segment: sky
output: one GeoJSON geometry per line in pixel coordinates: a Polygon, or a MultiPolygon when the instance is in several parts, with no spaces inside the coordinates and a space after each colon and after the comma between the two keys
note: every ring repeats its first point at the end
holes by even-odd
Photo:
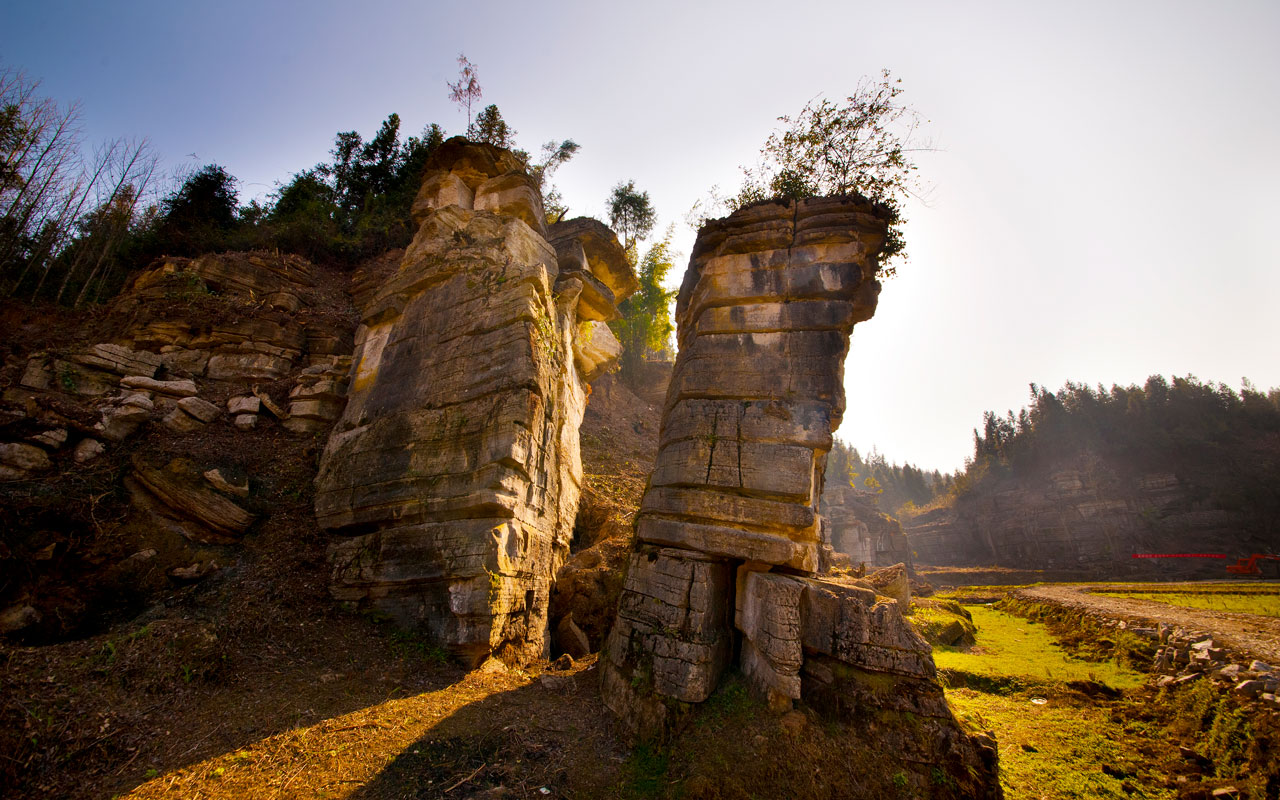
{"type": "Polygon", "coordinates": [[[923,115],[934,148],[917,159],[927,198],[907,203],[907,261],[884,286],[875,318],[856,327],[845,369],[847,408],[838,436],[865,452],[875,448],[891,460],[944,471],[961,468],[984,410],[1016,410],[1027,402],[1030,382],[1057,389],[1066,382],[1140,384],[1151,374],[1192,375],[1238,388],[1244,376],[1263,388],[1280,386],[1276,310],[1280,281],[1280,2],[954,2],[560,2],[333,2],[318,0],[197,3],[44,1],[0,4],[0,64],[24,69],[50,98],[81,103],[86,141],[145,136],[174,172],[217,161],[240,179],[241,201],[264,196],[292,174],[326,159],[335,133],[355,129],[368,139],[390,112],[399,113],[406,136],[433,122],[461,134],[467,119],[446,96],[462,52],[476,65],[485,103],[496,103],[528,151],[551,139],[573,138],[582,150],[555,178],[572,213],[603,217],[610,187],[629,178],[648,193],[686,260],[694,239],[684,216],[714,186],[732,194],[781,114],[794,114],[819,93],[838,100],[885,67],[902,80],[903,99],[923,115]]]}

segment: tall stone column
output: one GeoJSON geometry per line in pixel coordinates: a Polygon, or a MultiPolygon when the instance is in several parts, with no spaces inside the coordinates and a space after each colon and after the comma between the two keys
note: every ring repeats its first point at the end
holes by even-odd
{"type": "Polygon", "coordinates": [[[880,288],[875,276],[886,233],[885,215],[861,198],[821,198],[753,205],[700,230],[677,303],[679,352],[666,399],[658,458],[637,520],[637,545],[630,558],[617,618],[602,657],[602,692],[605,702],[632,731],[644,737],[669,733],[694,705],[707,699],[733,663],[774,709],[787,709],[798,699],[838,713],[910,714],[930,729],[921,740],[891,743],[911,760],[963,764],[994,775],[952,717],[936,679],[930,648],[904,620],[895,602],[853,582],[818,576],[820,545],[819,501],[826,455],[844,410],[843,367],[853,326],[873,316],[880,288]]]}
{"type": "MultiPolygon", "coordinates": [[[[804,576],[818,571],[820,525],[817,510],[826,454],[843,412],[843,366],[853,325],[873,316],[879,291],[876,257],[885,237],[886,223],[869,203],[849,197],[759,204],[707,225],[700,232],[677,302],[679,352],[665,403],[659,453],[637,522],[638,547],[631,557],[617,622],[607,643],[604,682],[606,703],[639,731],[663,727],[674,708],[667,700],[696,703],[707,699],[736,652],[742,652],[743,666],[759,661],[752,644],[735,641],[735,628],[749,619],[756,625],[758,602],[747,594],[746,574],[777,569],[804,576]]],[[[799,645],[795,639],[788,654],[777,654],[789,675],[785,692],[798,697],[799,645]]]]}
{"type": "Polygon", "coordinates": [[[635,279],[614,236],[600,223],[583,219],[547,230],[537,187],[510,152],[453,138],[433,156],[413,211],[419,228],[398,269],[365,302],[356,339],[348,403],[325,448],[316,481],[316,513],[321,526],[340,536],[331,549],[334,598],[381,610],[406,626],[420,628],[471,664],[493,655],[524,662],[545,655],[549,585],[568,553],[582,477],[578,435],[590,379],[615,360],[620,350],[603,322],[617,312],[614,303],[634,290],[635,279]]]}

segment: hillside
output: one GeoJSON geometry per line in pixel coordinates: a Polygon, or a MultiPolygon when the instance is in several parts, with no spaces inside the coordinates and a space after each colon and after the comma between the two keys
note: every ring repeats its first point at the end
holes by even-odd
{"type": "Polygon", "coordinates": [[[1242,393],[1187,377],[1168,382],[1156,375],[1142,387],[1113,387],[1109,391],[1071,384],[1056,393],[1037,389],[1032,406],[1003,418],[988,413],[982,432],[975,431],[975,457],[957,481],[949,500],[903,523],[919,563],[943,566],[996,566],[1018,569],[1070,571],[1093,578],[1224,576],[1222,559],[1133,559],[1135,553],[1219,553],[1234,558],[1280,550],[1280,407],[1277,393],[1264,394],[1246,386],[1242,393]]]}
{"type": "Polygon", "coordinates": [[[4,693],[0,701],[5,796],[235,796],[446,796],[465,784],[470,797],[748,796],[755,791],[820,798],[853,784],[864,797],[911,787],[938,797],[1000,797],[992,741],[952,714],[925,641],[907,619],[908,590],[901,569],[863,581],[830,569],[817,506],[826,453],[844,403],[839,377],[852,326],[873,316],[879,291],[875,254],[884,241],[888,212],[857,196],[762,202],[706,225],[677,306],[682,346],[674,366],[644,363],[639,394],[609,373],[622,351],[608,324],[640,283],[615,233],[594,218],[548,221],[537,182],[509,150],[453,138],[432,151],[411,210],[414,240],[347,269],[272,250],[160,258],[134,273],[104,309],[66,313],[9,303],[0,428],[4,526],[0,621],[4,693]],[[670,784],[641,789],[651,747],[672,742],[670,784]],[[661,409],[646,401],[670,383],[661,409]]]}

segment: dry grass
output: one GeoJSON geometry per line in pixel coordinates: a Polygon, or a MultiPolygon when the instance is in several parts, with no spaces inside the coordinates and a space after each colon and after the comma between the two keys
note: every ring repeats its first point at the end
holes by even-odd
{"type": "Polygon", "coordinates": [[[598,767],[609,762],[613,738],[599,728],[599,716],[584,712],[593,706],[594,674],[587,663],[570,672],[555,674],[544,682],[528,672],[494,673],[477,670],[445,688],[391,699],[283,732],[155,777],[123,796],[130,798],[190,797],[215,798],[355,798],[463,796],[478,789],[505,787],[509,797],[594,796],[609,775],[598,767]]]}
{"type": "Polygon", "coordinates": [[[1280,617],[1280,586],[1273,584],[1210,584],[1195,586],[1180,585],[1168,588],[1147,586],[1140,590],[1132,589],[1100,589],[1093,592],[1101,595],[1151,601],[1179,607],[1234,613],[1254,614],[1271,617],[1280,617]]]}

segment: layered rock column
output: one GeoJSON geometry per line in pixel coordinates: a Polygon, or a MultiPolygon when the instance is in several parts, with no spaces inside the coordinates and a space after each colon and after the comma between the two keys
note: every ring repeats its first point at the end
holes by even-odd
{"type": "Polygon", "coordinates": [[[752,205],[701,230],[678,298],[679,353],[666,400],[658,457],[637,521],[637,540],[603,661],[602,692],[605,702],[631,730],[645,737],[669,731],[693,705],[707,699],[733,662],[774,708],[788,709],[796,699],[848,716],[909,714],[901,729],[916,725],[922,739],[892,743],[907,761],[962,764],[984,771],[983,761],[947,709],[927,643],[905,622],[896,603],[867,588],[819,576],[820,521],[817,513],[827,451],[844,409],[843,366],[853,325],[873,316],[880,288],[875,276],[887,222],[874,206],[857,198],[826,198],[752,205]]]}
{"type": "Polygon", "coordinates": [[[762,576],[776,567],[802,576],[819,570],[820,525],[817,510],[825,458],[843,410],[843,365],[853,324],[873,316],[879,289],[876,258],[884,240],[886,224],[869,204],[851,198],[757,204],[701,230],[677,303],[679,352],[665,404],[659,454],[637,521],[638,548],[631,558],[617,621],[609,639],[603,680],[606,703],[639,732],[662,729],[673,709],[670,699],[693,704],[707,699],[737,650],[743,666],[786,697],[799,697],[801,658],[799,600],[805,588],[790,575],[762,576]]]}
{"type": "Polygon", "coordinates": [[[585,377],[606,367],[618,352],[592,324],[615,314],[614,302],[629,293],[623,281],[604,282],[614,272],[629,273],[622,249],[598,221],[580,223],[604,241],[589,258],[580,242],[584,235],[549,235],[536,186],[509,152],[456,139],[445,143],[433,158],[413,210],[419,229],[399,268],[366,301],[357,335],[348,403],[325,448],[316,482],[316,511],[320,525],[344,537],[331,547],[334,597],[378,609],[407,626],[418,626],[471,664],[494,654],[521,662],[545,655],[549,583],[568,554],[581,483],[578,433],[588,389],[585,377]],[[596,346],[581,342],[589,331],[596,346]]]}

